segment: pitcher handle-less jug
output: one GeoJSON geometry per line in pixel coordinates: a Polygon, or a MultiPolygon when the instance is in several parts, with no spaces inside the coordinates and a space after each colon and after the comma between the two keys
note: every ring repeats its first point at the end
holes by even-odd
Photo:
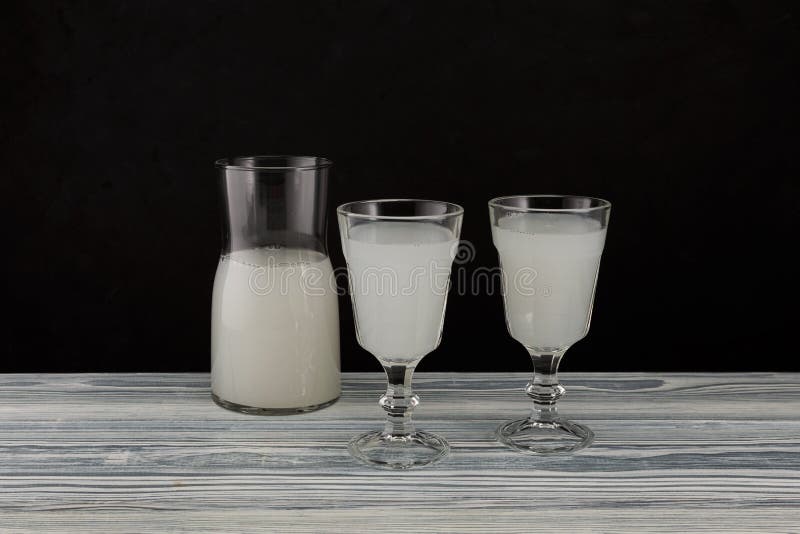
{"type": "Polygon", "coordinates": [[[213,286],[211,330],[211,387],[213,400],[224,408],[252,414],[284,414],[310,411],[332,404],[340,396],[340,364],[338,310],[336,285],[326,246],[327,194],[330,161],[322,157],[253,156],[222,159],[217,161],[222,200],[222,248],[213,286]]]}

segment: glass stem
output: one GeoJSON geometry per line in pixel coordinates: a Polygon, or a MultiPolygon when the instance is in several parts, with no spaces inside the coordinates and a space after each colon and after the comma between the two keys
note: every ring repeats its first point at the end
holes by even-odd
{"type": "Polygon", "coordinates": [[[387,417],[384,434],[395,436],[407,436],[415,432],[412,416],[413,409],[419,404],[419,399],[412,389],[412,377],[415,366],[393,365],[384,367],[388,381],[387,392],[379,399],[379,404],[387,413],[387,417]]]}
{"type": "Polygon", "coordinates": [[[556,402],[565,393],[565,389],[559,384],[557,371],[560,362],[565,350],[545,353],[539,353],[529,350],[535,371],[532,378],[525,388],[526,393],[533,401],[533,409],[530,419],[534,421],[552,421],[558,418],[556,402]]]}

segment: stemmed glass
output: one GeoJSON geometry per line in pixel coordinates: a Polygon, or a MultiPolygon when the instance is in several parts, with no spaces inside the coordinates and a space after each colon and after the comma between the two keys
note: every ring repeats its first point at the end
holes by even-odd
{"type": "Polygon", "coordinates": [[[343,249],[346,261],[358,343],[377,358],[384,368],[388,379],[387,390],[378,403],[388,413],[384,429],[357,436],[349,444],[349,451],[357,459],[371,466],[392,469],[405,469],[427,465],[445,456],[450,448],[443,437],[414,429],[411,414],[420,401],[412,388],[412,375],[417,364],[440,343],[452,262],[458,245],[463,212],[460,206],[445,202],[422,200],[393,199],[352,202],[340,206],[337,211],[343,249]]]}
{"type": "Polygon", "coordinates": [[[498,428],[497,437],[500,442],[522,452],[551,454],[577,451],[591,444],[595,436],[589,428],[559,416],[556,404],[565,391],[558,381],[557,371],[561,358],[568,348],[587,334],[590,324],[596,282],[611,206],[606,200],[586,197],[546,195],[500,197],[489,201],[489,207],[493,240],[498,253],[503,276],[503,294],[507,327],[511,336],[525,347],[532,358],[534,374],[524,390],[533,401],[533,410],[528,418],[507,422],[498,428]]]}

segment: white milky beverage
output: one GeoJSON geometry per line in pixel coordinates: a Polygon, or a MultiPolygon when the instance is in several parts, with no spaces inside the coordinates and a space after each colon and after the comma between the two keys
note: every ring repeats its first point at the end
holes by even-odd
{"type": "Polygon", "coordinates": [[[501,218],[492,226],[493,238],[504,274],[504,295],[507,325],[512,337],[530,349],[545,352],[557,349],[564,349],[585,336],[589,327],[595,284],[606,233],[599,221],[576,214],[562,213],[513,213],[501,218]]]}
{"type": "Polygon", "coordinates": [[[340,393],[340,363],[337,296],[331,285],[332,271],[330,260],[319,252],[290,248],[261,248],[236,251],[221,257],[214,284],[212,310],[212,392],[224,400],[251,407],[278,409],[301,408],[322,404],[337,398],[340,393]]]}
{"type": "Polygon", "coordinates": [[[349,237],[343,240],[343,248],[347,259],[354,312],[357,316],[357,335],[360,345],[384,362],[407,363],[417,361],[436,348],[440,342],[450,271],[458,238],[447,228],[430,222],[376,221],[355,225],[349,229],[349,237]]]}

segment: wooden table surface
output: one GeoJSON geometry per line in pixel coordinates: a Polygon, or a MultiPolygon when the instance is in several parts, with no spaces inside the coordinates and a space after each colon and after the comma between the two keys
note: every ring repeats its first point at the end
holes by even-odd
{"type": "Polygon", "coordinates": [[[594,446],[571,456],[529,457],[505,449],[493,441],[493,431],[502,420],[525,415],[529,407],[522,391],[527,374],[418,373],[414,381],[423,402],[416,411],[418,427],[440,433],[452,443],[451,456],[435,466],[416,471],[390,472],[364,468],[349,457],[345,444],[353,434],[381,427],[383,411],[375,404],[384,387],[383,374],[345,374],[342,398],[333,406],[315,413],[271,418],[243,415],[223,410],[210,401],[208,374],[0,374],[0,532],[257,532],[382,532],[681,531],[800,532],[800,374],[564,374],[567,395],[560,404],[562,413],[587,424],[597,433],[594,446]]]}

